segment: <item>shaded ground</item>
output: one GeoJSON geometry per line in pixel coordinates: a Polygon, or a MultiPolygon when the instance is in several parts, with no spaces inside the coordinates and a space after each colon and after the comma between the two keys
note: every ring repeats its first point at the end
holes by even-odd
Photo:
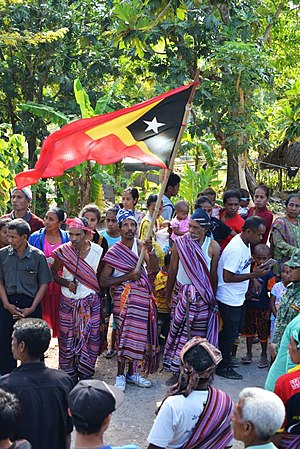
{"type": "MultiPolygon", "coordinates": [[[[118,410],[113,413],[111,424],[105,435],[105,439],[106,443],[116,446],[129,443],[133,443],[139,446],[143,449],[147,447],[147,437],[155,417],[156,404],[161,401],[164,397],[168,388],[165,384],[166,379],[169,377],[169,373],[160,372],[149,377],[153,383],[152,388],[144,389],[131,385],[126,386],[126,397],[124,403],[118,410]]],[[[267,373],[267,369],[260,369],[257,367],[260,357],[260,345],[258,344],[253,346],[253,361],[251,365],[241,365],[237,370],[244,376],[243,380],[236,381],[228,380],[215,376],[213,385],[225,391],[236,401],[240,390],[248,386],[252,386],[263,387],[267,373]]],[[[105,381],[109,384],[113,384],[115,379],[116,371],[116,359],[107,360],[102,355],[98,359],[95,377],[105,381]]],[[[57,368],[58,362],[58,353],[57,340],[53,338],[46,360],[46,364],[51,367],[57,368]]],[[[238,356],[240,357],[245,354],[245,342],[243,341],[239,349],[238,356]]],[[[244,444],[236,442],[233,449],[242,449],[244,444]]]]}

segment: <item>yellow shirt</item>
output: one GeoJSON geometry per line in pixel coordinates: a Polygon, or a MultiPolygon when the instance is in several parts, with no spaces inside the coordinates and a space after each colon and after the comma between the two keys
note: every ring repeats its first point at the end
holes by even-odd
{"type": "MultiPolygon", "coordinates": [[[[150,226],[150,222],[148,217],[147,216],[142,219],[142,220],[140,224],[139,233],[139,239],[143,240],[145,239],[148,232],[150,226]]],[[[159,267],[164,265],[164,259],[165,255],[164,252],[161,247],[157,242],[153,241],[152,243],[153,248],[154,248],[158,258],[159,263],[159,267]]],[[[160,216],[156,221],[158,227],[165,221],[163,217],[160,216]]],[[[154,241],[155,235],[155,233],[153,229],[152,238],[154,241]]]]}

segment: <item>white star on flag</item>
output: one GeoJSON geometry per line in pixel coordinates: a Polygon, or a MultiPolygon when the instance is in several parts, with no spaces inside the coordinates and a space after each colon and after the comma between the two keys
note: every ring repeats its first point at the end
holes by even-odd
{"type": "Polygon", "coordinates": [[[153,121],[147,121],[143,120],[148,126],[144,132],[153,131],[158,134],[158,128],[165,125],[165,123],[161,123],[157,122],[157,118],[155,117],[151,120],[153,121]]]}

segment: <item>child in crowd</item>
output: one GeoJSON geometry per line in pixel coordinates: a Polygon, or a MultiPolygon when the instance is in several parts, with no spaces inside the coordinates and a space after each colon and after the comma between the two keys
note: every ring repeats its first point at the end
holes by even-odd
{"type": "Polygon", "coordinates": [[[164,254],[168,254],[168,253],[170,249],[170,230],[169,232],[170,223],[168,220],[164,220],[161,224],[159,229],[156,231],[155,236],[157,244],[160,246],[164,253],[164,254]]]}
{"type": "Polygon", "coordinates": [[[207,196],[210,201],[212,205],[212,208],[211,217],[214,217],[218,219],[220,218],[220,207],[217,203],[216,205],[216,191],[210,187],[209,187],[205,189],[197,196],[207,196]]]}
{"type": "MultiPolygon", "coordinates": [[[[146,239],[150,226],[152,219],[156,206],[158,195],[152,193],[147,199],[147,209],[148,209],[147,213],[143,218],[140,224],[139,233],[139,239],[143,241],[146,239]]],[[[161,225],[164,221],[164,219],[161,215],[163,208],[163,203],[161,202],[157,216],[152,233],[152,244],[158,258],[159,266],[163,266],[164,262],[164,256],[165,254],[163,250],[156,240],[156,232],[160,229],[161,225]]]]}
{"type": "Polygon", "coordinates": [[[103,258],[106,253],[108,249],[108,245],[107,241],[104,236],[97,231],[97,227],[99,227],[101,218],[101,213],[99,207],[95,204],[88,204],[81,210],[79,216],[87,219],[89,227],[92,231],[90,234],[89,239],[93,242],[100,245],[103,249],[101,258],[103,258]]]}
{"type": "Polygon", "coordinates": [[[117,220],[116,216],[117,214],[117,209],[115,208],[111,208],[106,211],[105,222],[106,228],[100,231],[100,233],[106,240],[108,244],[108,248],[110,248],[113,244],[118,242],[121,238],[120,235],[120,231],[117,220]]]}
{"type": "Polygon", "coordinates": [[[285,292],[287,286],[290,282],[290,277],[292,270],[288,265],[284,264],[281,271],[281,281],[276,283],[273,287],[271,291],[270,302],[271,314],[270,321],[271,319],[270,336],[270,343],[272,343],[273,334],[274,334],[277,311],[280,305],[281,298],[285,292]]]}
{"type": "Polygon", "coordinates": [[[140,225],[142,219],[144,215],[142,212],[137,210],[136,207],[139,197],[139,193],[137,189],[129,187],[122,192],[122,203],[123,209],[127,210],[131,210],[134,212],[134,216],[137,222],[138,228],[137,226],[137,231],[140,225]]]}
{"type": "Polygon", "coordinates": [[[239,191],[241,196],[239,204],[238,214],[245,220],[248,217],[249,211],[250,195],[248,191],[246,189],[240,188],[239,191]]]}
{"type": "Polygon", "coordinates": [[[0,220],[0,249],[6,246],[8,246],[7,228],[8,223],[12,220],[9,218],[5,218],[0,220]]]}
{"type": "MultiPolygon", "coordinates": [[[[269,292],[277,281],[271,269],[269,273],[262,277],[257,279],[258,283],[251,283],[250,287],[246,295],[246,310],[244,327],[243,331],[243,335],[247,337],[247,352],[246,356],[242,358],[242,363],[247,364],[251,363],[252,359],[252,350],[253,340],[257,333],[260,342],[262,351],[260,361],[258,365],[259,368],[264,368],[268,367],[267,350],[268,339],[270,334],[270,303],[269,292]]],[[[255,246],[253,255],[255,263],[253,268],[254,272],[256,268],[267,262],[270,257],[270,248],[264,244],[259,244],[255,246]]]]}
{"type": "Polygon", "coordinates": [[[0,389],[0,447],[4,449],[31,449],[32,447],[28,441],[23,439],[21,440],[12,441],[12,436],[17,433],[17,429],[20,433],[19,425],[20,427],[20,418],[22,413],[21,406],[18,398],[13,394],[4,390],[0,389]]]}
{"type": "Polygon", "coordinates": [[[158,316],[158,328],[157,333],[159,340],[160,346],[164,345],[168,335],[170,324],[170,312],[167,305],[166,294],[166,288],[168,276],[168,272],[170,264],[171,254],[169,253],[165,255],[164,261],[164,265],[161,269],[157,274],[154,283],[155,292],[155,296],[157,300],[158,316]]]}
{"type": "Polygon", "coordinates": [[[254,195],[254,207],[250,207],[248,215],[249,217],[253,216],[257,216],[263,219],[266,227],[266,230],[263,236],[261,243],[265,244],[267,243],[272,224],[273,219],[273,215],[271,211],[267,208],[267,204],[270,196],[270,189],[265,184],[261,183],[255,188],[254,195]]]}
{"type": "Polygon", "coordinates": [[[175,205],[175,213],[176,217],[172,219],[170,225],[172,229],[172,233],[171,238],[173,241],[180,236],[181,236],[188,232],[189,228],[189,205],[187,201],[178,201],[175,205]]]}

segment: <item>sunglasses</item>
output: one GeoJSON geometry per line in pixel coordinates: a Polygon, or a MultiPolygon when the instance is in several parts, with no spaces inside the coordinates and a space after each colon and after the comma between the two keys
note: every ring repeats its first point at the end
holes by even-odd
{"type": "Polygon", "coordinates": [[[240,200],[245,201],[250,201],[250,198],[248,198],[242,197],[244,198],[240,198],[240,200]]]}

